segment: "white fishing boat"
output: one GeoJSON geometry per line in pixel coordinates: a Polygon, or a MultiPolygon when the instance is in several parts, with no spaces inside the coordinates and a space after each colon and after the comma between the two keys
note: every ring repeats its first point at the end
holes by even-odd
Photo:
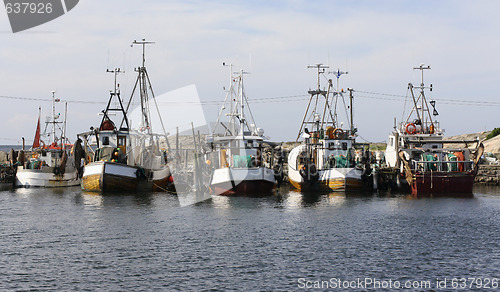
{"type": "Polygon", "coordinates": [[[335,191],[339,190],[362,189],[363,182],[364,165],[360,163],[361,158],[356,161],[356,152],[365,153],[362,148],[357,149],[355,141],[357,129],[354,128],[352,118],[352,89],[350,97],[350,112],[349,123],[350,127],[346,129],[342,128],[343,124],[339,120],[337,112],[341,100],[345,106],[343,91],[338,88],[338,78],[347,72],[335,71],[337,78],[337,89],[334,88],[332,80],[328,79],[328,89],[321,89],[320,78],[324,76],[325,72],[328,67],[321,64],[317,64],[308,67],[317,69],[318,78],[317,89],[309,90],[310,98],[296,141],[303,139],[302,144],[292,149],[288,156],[288,178],[293,187],[299,190],[330,190],[335,191]]]}
{"type": "Polygon", "coordinates": [[[480,158],[484,150],[484,146],[478,140],[460,141],[448,141],[444,139],[444,131],[435,117],[438,113],[435,107],[435,101],[427,102],[425,90],[432,90],[432,84],[428,87],[424,86],[423,71],[431,67],[422,65],[413,69],[421,71],[421,85],[416,87],[409,83],[408,87],[412,102],[412,108],[405,120],[394,126],[394,131],[389,135],[385,156],[387,166],[397,170],[398,185],[402,185],[400,178],[401,174],[406,178],[406,182],[411,188],[412,195],[429,194],[443,194],[472,193],[473,184],[480,158]],[[452,146],[444,147],[445,143],[452,146]],[[432,107],[432,115],[429,103],[432,107]],[[473,149],[469,147],[475,145],[473,149]]]}
{"type": "Polygon", "coordinates": [[[262,128],[257,128],[253,119],[244,90],[243,81],[244,72],[233,73],[230,65],[230,86],[223,106],[211,135],[207,137],[207,141],[212,150],[209,161],[213,169],[210,187],[213,193],[221,195],[264,195],[272,192],[281,174],[280,164],[282,160],[280,158],[281,148],[277,145],[267,141],[262,128]],[[223,113],[230,119],[227,123],[222,121],[223,113]]]}
{"type": "Polygon", "coordinates": [[[18,164],[15,179],[15,186],[20,187],[62,187],[75,186],[80,184],[80,180],[77,169],[80,167],[80,159],[75,158],[72,143],[71,145],[65,135],[66,127],[66,113],[62,122],[59,114],[56,114],[56,103],[60,101],[55,95],[54,90],[52,93],[52,117],[47,117],[45,129],[41,134],[40,121],[40,113],[39,116],[35,136],[31,151],[27,152],[30,158],[26,159],[25,151],[20,151],[18,158],[19,166],[18,164]]]}
{"type": "Polygon", "coordinates": [[[100,125],[97,129],[91,128],[90,132],[79,134],[80,138],[84,141],[86,158],[82,179],[82,189],[86,191],[111,192],[168,191],[174,187],[166,157],[166,150],[161,148],[162,143],[167,142],[167,133],[161,134],[154,134],[150,117],[148,87],[154,100],[155,99],[145,65],[145,45],[153,42],[141,41],[133,41],[133,44],[143,45],[143,62],[141,67],[137,68],[138,76],[126,109],[121,101],[119,86],[116,85],[116,77],[120,69],[109,71],[115,74],[115,89],[111,94],[106,109],[101,112],[103,116],[100,125]],[[139,90],[142,118],[140,129],[132,129],[128,116],[128,109],[134,97],[136,89],[139,90]],[[121,119],[119,126],[111,120],[111,115],[118,115],[121,119]]]}

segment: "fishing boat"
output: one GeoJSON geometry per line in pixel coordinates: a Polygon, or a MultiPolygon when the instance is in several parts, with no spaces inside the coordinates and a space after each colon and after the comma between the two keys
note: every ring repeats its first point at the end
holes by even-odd
{"type": "Polygon", "coordinates": [[[211,134],[207,138],[207,142],[212,150],[208,161],[213,169],[210,187],[213,193],[226,196],[239,195],[262,195],[271,194],[280,178],[282,160],[280,156],[281,150],[280,146],[267,140],[262,129],[257,127],[253,118],[244,89],[243,76],[247,73],[242,70],[236,73],[232,73],[232,65],[230,65],[230,86],[226,96],[225,101],[211,134]],[[230,119],[226,122],[221,120],[224,114],[230,119]]]}
{"type": "Polygon", "coordinates": [[[321,88],[320,79],[324,76],[326,71],[329,67],[322,64],[315,64],[307,67],[317,69],[317,89],[307,91],[310,95],[306,111],[300,127],[296,142],[303,138],[302,143],[291,150],[288,156],[288,178],[293,187],[299,190],[317,190],[336,191],[361,189],[363,185],[363,176],[365,168],[361,158],[367,152],[355,142],[357,129],[353,126],[352,113],[352,89],[350,89],[350,115],[346,117],[349,121],[350,128],[343,128],[343,122],[339,121],[338,111],[340,102],[345,103],[343,90],[339,89],[338,81],[340,76],[347,73],[339,70],[335,73],[337,77],[337,89],[334,88],[332,80],[328,78],[328,86],[326,90],[321,88]]]}
{"type": "Polygon", "coordinates": [[[466,141],[450,141],[444,139],[444,131],[435,117],[439,114],[436,109],[434,99],[428,102],[425,94],[426,90],[432,91],[432,84],[426,88],[423,79],[424,71],[432,68],[423,64],[412,69],[421,71],[421,81],[420,86],[415,86],[411,83],[408,84],[408,91],[411,96],[412,107],[406,119],[399,124],[395,123],[393,132],[389,135],[385,156],[386,163],[389,167],[397,169],[401,175],[405,177],[413,195],[428,194],[443,194],[472,193],[474,178],[477,173],[478,163],[484,151],[484,146],[478,139],[466,141]]]}
{"type": "Polygon", "coordinates": [[[20,187],[63,187],[76,186],[80,184],[80,179],[78,175],[78,171],[81,161],[74,155],[73,146],[66,137],[66,127],[67,105],[63,122],[60,118],[60,114],[56,114],[56,104],[61,100],[55,97],[55,91],[52,92],[52,117],[47,117],[45,129],[41,134],[40,121],[41,109],[39,109],[39,115],[33,144],[30,151],[26,152],[22,149],[19,153],[15,181],[15,186],[20,187]]]}
{"type": "Polygon", "coordinates": [[[114,70],[107,70],[115,75],[115,88],[111,93],[106,108],[102,112],[102,119],[99,128],[90,127],[92,131],[78,134],[84,143],[84,149],[86,156],[81,185],[84,191],[108,192],[169,191],[173,186],[170,170],[167,164],[166,151],[161,145],[167,140],[167,133],[161,134],[154,133],[151,122],[149,109],[150,101],[148,87],[153,100],[155,99],[145,65],[145,45],[153,43],[144,40],[133,42],[133,45],[142,45],[143,53],[143,59],[142,66],[136,69],[138,76],[127,106],[125,107],[120,96],[119,86],[116,81],[118,73],[122,72],[119,68],[114,70]],[[128,110],[135,95],[136,88],[139,90],[142,117],[141,126],[137,129],[132,129],[128,116],[128,110]],[[119,124],[115,124],[112,119],[113,115],[118,117],[119,124]]]}

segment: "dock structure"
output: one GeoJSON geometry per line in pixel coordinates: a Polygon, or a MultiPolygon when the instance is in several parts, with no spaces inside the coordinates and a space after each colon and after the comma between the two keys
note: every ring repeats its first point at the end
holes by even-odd
{"type": "Polygon", "coordinates": [[[478,172],[475,178],[475,183],[478,184],[482,184],[496,186],[500,186],[500,165],[495,165],[481,164],[479,167],[478,172]]]}

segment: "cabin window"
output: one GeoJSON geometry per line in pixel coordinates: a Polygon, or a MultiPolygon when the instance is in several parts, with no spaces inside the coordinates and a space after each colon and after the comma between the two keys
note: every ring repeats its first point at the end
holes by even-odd
{"type": "Polygon", "coordinates": [[[105,145],[109,145],[109,137],[103,137],[102,144],[105,145]]]}
{"type": "Polygon", "coordinates": [[[394,145],[394,138],[390,137],[392,138],[389,138],[389,147],[393,147],[394,145]]]}
{"type": "Polygon", "coordinates": [[[342,150],[347,150],[347,144],[348,143],[344,142],[342,144],[342,150]]]}

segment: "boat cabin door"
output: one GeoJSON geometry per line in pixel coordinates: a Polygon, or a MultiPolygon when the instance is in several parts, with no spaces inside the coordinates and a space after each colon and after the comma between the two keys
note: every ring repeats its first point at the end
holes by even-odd
{"type": "Polygon", "coordinates": [[[117,143],[117,148],[119,148],[124,154],[128,153],[126,151],[126,143],[127,137],[125,136],[118,136],[117,143]]]}

